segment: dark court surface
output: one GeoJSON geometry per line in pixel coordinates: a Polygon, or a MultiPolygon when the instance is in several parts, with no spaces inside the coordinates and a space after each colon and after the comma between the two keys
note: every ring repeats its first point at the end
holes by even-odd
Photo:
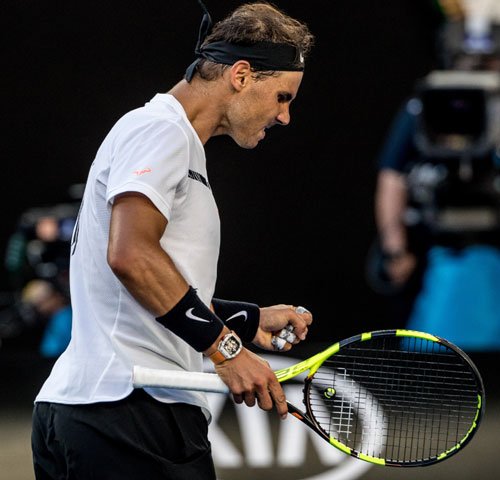
{"type": "MultiPolygon", "coordinates": [[[[444,480],[494,480],[500,477],[500,468],[497,461],[500,452],[498,438],[500,427],[500,390],[496,376],[495,368],[500,358],[499,354],[484,354],[473,357],[483,376],[486,388],[486,412],[479,430],[469,445],[449,459],[439,464],[422,468],[392,468],[373,466],[345,455],[325,444],[293,418],[281,422],[272,414],[268,414],[256,409],[235,406],[229,398],[215,394],[210,400],[213,406],[214,418],[210,432],[214,455],[220,480],[280,479],[295,480],[419,480],[423,479],[444,480]]],[[[52,365],[51,361],[41,359],[28,351],[10,351],[4,348],[0,353],[0,480],[33,480],[30,445],[31,415],[32,400],[52,365]]],[[[286,395],[292,395],[294,386],[290,388],[286,395]]]]}

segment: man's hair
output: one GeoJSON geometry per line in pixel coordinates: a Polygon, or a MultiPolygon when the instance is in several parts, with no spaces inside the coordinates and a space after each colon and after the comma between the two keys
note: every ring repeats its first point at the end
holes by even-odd
{"type": "MultiPolygon", "coordinates": [[[[297,48],[305,59],[313,44],[314,37],[304,23],[290,17],[269,2],[245,3],[237,8],[224,19],[215,24],[211,32],[204,41],[203,45],[218,41],[223,41],[236,44],[249,44],[263,41],[288,44],[297,48]]],[[[197,67],[197,72],[203,80],[214,80],[220,77],[224,71],[229,65],[215,63],[205,59],[201,59],[197,67]]],[[[276,72],[254,72],[255,78],[272,75],[276,72]]]]}

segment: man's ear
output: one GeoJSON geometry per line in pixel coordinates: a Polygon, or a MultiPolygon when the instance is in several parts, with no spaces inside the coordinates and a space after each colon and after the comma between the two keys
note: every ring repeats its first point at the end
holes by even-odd
{"type": "Polygon", "coordinates": [[[230,71],[230,78],[231,84],[236,91],[241,91],[250,82],[251,78],[251,68],[249,62],[244,60],[239,60],[231,66],[230,71]]]}

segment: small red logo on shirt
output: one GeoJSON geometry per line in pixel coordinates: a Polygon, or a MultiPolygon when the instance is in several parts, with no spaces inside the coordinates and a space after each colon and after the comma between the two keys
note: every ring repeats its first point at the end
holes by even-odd
{"type": "Polygon", "coordinates": [[[134,175],[139,176],[144,175],[142,174],[150,173],[152,170],[149,168],[144,168],[146,169],[137,170],[133,172],[134,175]]]}

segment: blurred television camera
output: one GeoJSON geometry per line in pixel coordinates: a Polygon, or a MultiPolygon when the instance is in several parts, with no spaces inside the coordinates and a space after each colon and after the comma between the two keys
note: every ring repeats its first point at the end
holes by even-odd
{"type": "Polygon", "coordinates": [[[459,247],[478,242],[500,245],[500,72],[480,71],[439,70],[431,72],[417,85],[411,107],[416,118],[414,144],[419,153],[419,159],[410,166],[407,177],[409,201],[404,220],[408,228],[423,228],[430,237],[432,242],[452,246],[459,247]]]}
{"type": "Polygon", "coordinates": [[[8,239],[5,253],[4,264],[7,275],[8,290],[0,293],[0,340],[21,338],[31,346],[37,345],[47,322],[48,310],[39,306],[43,304],[47,305],[49,301],[69,305],[69,266],[71,238],[81,202],[82,186],[74,184],[70,189],[70,201],[46,206],[29,208],[20,215],[15,229],[8,239]],[[37,295],[32,294],[36,287],[37,295]],[[43,296],[38,292],[44,292],[43,296]]]}

